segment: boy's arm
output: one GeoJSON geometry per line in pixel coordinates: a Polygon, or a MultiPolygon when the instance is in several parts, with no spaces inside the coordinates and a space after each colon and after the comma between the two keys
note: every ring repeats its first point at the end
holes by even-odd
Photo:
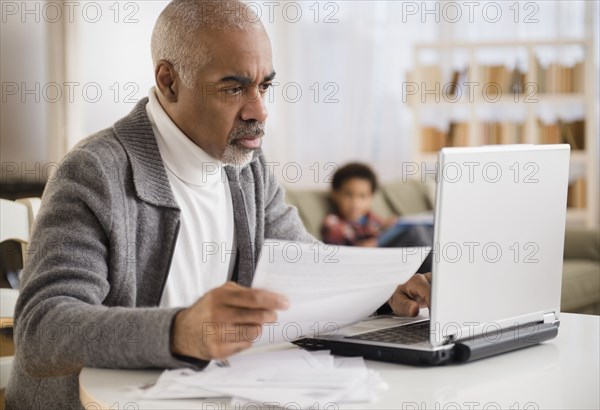
{"type": "Polygon", "coordinates": [[[322,227],[322,237],[324,243],[335,245],[354,245],[354,237],[348,235],[348,230],[346,225],[337,215],[331,214],[324,219],[322,227]]]}

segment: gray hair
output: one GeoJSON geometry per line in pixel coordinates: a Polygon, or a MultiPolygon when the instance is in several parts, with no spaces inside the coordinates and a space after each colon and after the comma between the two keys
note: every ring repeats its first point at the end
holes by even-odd
{"type": "Polygon", "coordinates": [[[185,86],[190,87],[194,86],[196,72],[209,62],[205,46],[198,41],[199,32],[204,29],[228,31],[233,30],[245,31],[262,27],[259,17],[248,5],[239,0],[172,0],[162,12],[158,18],[153,30],[151,42],[151,51],[154,68],[160,60],[165,60],[171,63],[185,86]]]}

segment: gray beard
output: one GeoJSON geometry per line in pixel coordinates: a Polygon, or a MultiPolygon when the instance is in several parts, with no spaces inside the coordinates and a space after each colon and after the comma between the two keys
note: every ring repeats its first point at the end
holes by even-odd
{"type": "Polygon", "coordinates": [[[252,161],[253,155],[254,150],[241,147],[234,143],[229,143],[226,147],[223,154],[222,161],[223,164],[238,167],[242,167],[246,165],[252,161]]]}

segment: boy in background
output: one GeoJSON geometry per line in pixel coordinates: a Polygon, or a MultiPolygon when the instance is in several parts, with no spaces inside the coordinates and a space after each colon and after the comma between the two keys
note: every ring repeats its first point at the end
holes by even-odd
{"type": "MultiPolygon", "coordinates": [[[[433,226],[408,226],[398,223],[398,218],[384,220],[371,211],[373,197],[378,187],[377,177],[371,168],[365,164],[354,162],[346,165],[337,170],[333,177],[330,197],[334,207],[334,212],[326,216],[323,222],[321,232],[324,243],[336,245],[371,247],[398,247],[433,246],[433,226]]],[[[430,252],[418,272],[430,272],[432,267],[432,255],[430,252]]]]}
{"type": "Polygon", "coordinates": [[[351,246],[374,247],[378,246],[377,237],[386,229],[394,225],[396,219],[384,221],[371,211],[373,196],[378,186],[377,177],[370,167],[364,164],[355,162],[346,165],[337,170],[333,177],[332,184],[331,199],[336,212],[327,215],[323,222],[321,234],[324,242],[330,244],[351,246]]]}

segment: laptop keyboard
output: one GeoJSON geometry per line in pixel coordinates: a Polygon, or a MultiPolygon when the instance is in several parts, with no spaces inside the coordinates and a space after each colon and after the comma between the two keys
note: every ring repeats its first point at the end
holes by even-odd
{"type": "Polygon", "coordinates": [[[413,323],[405,325],[397,326],[365,333],[359,335],[346,337],[350,339],[399,344],[412,344],[429,341],[430,323],[428,320],[421,322],[413,323]]]}

